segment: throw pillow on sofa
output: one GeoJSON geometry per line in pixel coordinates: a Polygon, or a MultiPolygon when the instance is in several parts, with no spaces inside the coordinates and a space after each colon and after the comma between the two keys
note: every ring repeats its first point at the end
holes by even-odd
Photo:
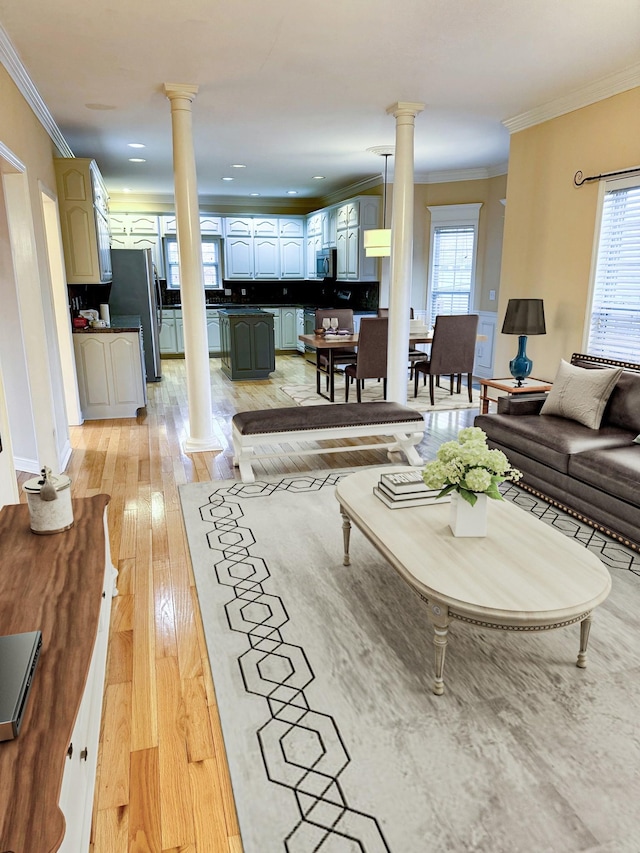
{"type": "Polygon", "coordinates": [[[603,368],[593,369],[578,367],[562,360],[552,387],[542,407],[540,414],[563,417],[580,423],[592,429],[599,429],[606,404],[622,372],[622,368],[603,368]]]}

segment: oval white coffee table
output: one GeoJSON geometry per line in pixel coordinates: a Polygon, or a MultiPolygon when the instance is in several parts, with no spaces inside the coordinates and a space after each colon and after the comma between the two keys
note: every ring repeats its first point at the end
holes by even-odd
{"type": "Polygon", "coordinates": [[[610,573],[596,556],[570,538],[507,501],[489,500],[487,537],[477,538],[455,538],[448,527],[449,504],[436,504],[412,508],[390,509],[372,493],[382,473],[415,469],[389,466],[384,468],[366,469],[348,476],[335,487],[342,514],[345,553],[344,564],[349,565],[349,542],[351,523],[355,524],[378,551],[427,603],[427,615],[434,628],[435,676],[433,692],[439,695],[444,692],[444,661],[450,620],[454,619],[482,627],[518,632],[551,630],[580,622],[580,643],[577,666],[585,667],[592,610],[608,597],[611,587],[610,573]]]}

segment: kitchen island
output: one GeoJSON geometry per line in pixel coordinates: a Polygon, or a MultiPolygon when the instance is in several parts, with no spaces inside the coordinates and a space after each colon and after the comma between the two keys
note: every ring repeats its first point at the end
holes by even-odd
{"type": "Polygon", "coordinates": [[[147,405],[146,382],[140,318],[136,315],[112,316],[110,327],[100,328],[74,329],[73,336],[81,411],[84,420],[136,417],[137,410],[147,405]]]}
{"type": "Polygon", "coordinates": [[[221,364],[223,372],[232,380],[266,379],[275,369],[274,319],[270,312],[254,308],[229,308],[219,310],[221,346],[221,364]]]}

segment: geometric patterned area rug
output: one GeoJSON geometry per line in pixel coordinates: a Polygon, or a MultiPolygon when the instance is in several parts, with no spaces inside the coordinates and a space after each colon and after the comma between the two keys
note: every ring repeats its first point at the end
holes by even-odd
{"type": "MultiPolygon", "coordinates": [[[[417,411],[423,412],[475,408],[479,407],[479,393],[476,389],[472,389],[473,402],[469,403],[467,388],[463,385],[461,394],[449,395],[448,378],[442,388],[435,387],[433,408],[430,403],[428,386],[419,385],[418,396],[414,398],[413,382],[408,382],[407,395],[407,406],[417,411]]],[[[281,390],[301,406],[330,404],[329,400],[317,394],[315,384],[282,386],[281,390]]],[[[366,382],[362,394],[362,402],[383,401],[383,384],[372,380],[366,382]]],[[[342,378],[336,377],[335,394],[335,403],[344,403],[344,384],[342,378]]],[[[350,389],[349,402],[356,402],[355,385],[350,389]]]]}
{"type": "MultiPolygon", "coordinates": [[[[640,743],[637,710],[640,698],[640,562],[638,555],[511,485],[504,496],[597,554],[611,572],[614,589],[594,613],[587,670],[575,667],[579,629],[575,627],[524,635],[453,624],[447,649],[447,687],[443,697],[432,694],[433,648],[422,601],[354,527],[351,536],[351,566],[344,567],[341,520],[333,488],[346,471],[315,471],[244,484],[236,480],[181,485],[180,495],[245,853],[467,853],[578,853],[637,853],[640,833],[640,743]]],[[[391,523],[401,510],[389,511],[391,523]]]]}

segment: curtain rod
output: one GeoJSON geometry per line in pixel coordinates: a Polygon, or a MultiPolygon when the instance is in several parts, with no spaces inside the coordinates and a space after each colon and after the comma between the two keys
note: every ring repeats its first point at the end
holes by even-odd
{"type": "Polygon", "coordinates": [[[588,177],[584,177],[582,171],[577,171],[574,176],[574,186],[579,187],[585,183],[600,180],[604,178],[615,177],[623,175],[628,175],[640,172],[640,165],[638,167],[606,173],[588,177]]]}

